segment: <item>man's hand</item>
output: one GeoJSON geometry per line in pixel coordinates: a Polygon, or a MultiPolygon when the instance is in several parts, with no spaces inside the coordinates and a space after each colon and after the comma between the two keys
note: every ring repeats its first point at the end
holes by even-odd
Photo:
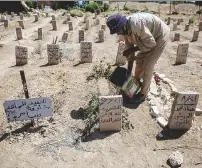
{"type": "Polygon", "coordinates": [[[130,48],[123,51],[123,56],[127,56],[126,57],[132,53],[137,52],[135,51],[139,51],[139,47],[137,46],[130,48]]]}

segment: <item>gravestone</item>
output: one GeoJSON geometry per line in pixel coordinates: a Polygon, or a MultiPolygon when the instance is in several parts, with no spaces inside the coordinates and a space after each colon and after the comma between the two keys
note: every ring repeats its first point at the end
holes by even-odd
{"type": "Polygon", "coordinates": [[[1,21],[4,22],[7,18],[5,15],[1,15],[1,21]]]}
{"type": "Polygon", "coordinates": [[[192,42],[195,41],[199,40],[198,39],[199,33],[199,31],[195,30],[193,34],[192,42]]]}
{"type": "Polygon", "coordinates": [[[101,24],[101,29],[104,30],[106,30],[106,25],[104,23],[102,26],[101,24]]]}
{"type": "Polygon", "coordinates": [[[180,25],[181,21],[179,18],[177,21],[177,25],[180,25]]]}
{"type": "Polygon", "coordinates": [[[70,20],[68,23],[69,23],[69,31],[73,30],[73,24],[70,20]]]}
{"type": "Polygon", "coordinates": [[[20,27],[16,27],[16,32],[17,40],[19,40],[23,39],[22,34],[22,28],[20,27]]]}
{"type": "Polygon", "coordinates": [[[42,35],[43,37],[42,32],[42,28],[38,28],[38,40],[42,40],[42,35]]]}
{"type": "Polygon", "coordinates": [[[117,95],[113,96],[99,96],[99,108],[100,126],[100,131],[120,131],[122,126],[122,111],[123,99],[121,95],[117,95]]]}
{"type": "Polygon", "coordinates": [[[8,25],[8,20],[6,20],[8,19],[4,20],[4,27],[7,28],[9,24],[8,25]]]}
{"type": "Polygon", "coordinates": [[[171,19],[172,18],[168,17],[167,24],[168,25],[170,25],[171,19]]]}
{"type": "Polygon", "coordinates": [[[118,64],[125,65],[126,64],[127,60],[125,56],[123,56],[123,51],[124,51],[126,47],[124,42],[119,42],[118,51],[117,53],[115,65],[120,65],[118,64]]]}
{"type": "Polygon", "coordinates": [[[68,33],[66,32],[65,31],[62,37],[62,42],[66,42],[68,37],[68,33]]]}
{"type": "Polygon", "coordinates": [[[180,33],[175,33],[174,36],[174,41],[179,41],[180,39],[180,33]]]}
{"type": "Polygon", "coordinates": [[[52,20],[52,24],[53,30],[57,31],[57,27],[56,20],[52,20]]]}
{"type": "Polygon", "coordinates": [[[186,24],[185,27],[185,31],[189,31],[189,24],[186,24]]]}
{"type": "Polygon", "coordinates": [[[180,92],[176,94],[175,99],[172,106],[171,115],[170,114],[168,125],[170,129],[190,129],[190,128],[192,125],[194,119],[196,108],[198,102],[199,96],[199,94],[194,92],[180,92]]]}
{"type": "Polygon", "coordinates": [[[104,30],[99,30],[98,37],[99,42],[104,42],[104,30]]]}
{"type": "Polygon", "coordinates": [[[176,64],[186,64],[187,58],[188,53],[189,43],[182,43],[178,45],[177,54],[176,60],[176,64]]]}
{"type": "Polygon", "coordinates": [[[84,16],[84,23],[86,23],[86,20],[89,18],[86,16],[84,16]]]}
{"type": "Polygon", "coordinates": [[[81,62],[92,63],[92,58],[93,60],[92,55],[92,42],[82,41],[80,44],[80,50],[81,62]]]}
{"type": "Polygon", "coordinates": [[[16,15],[15,14],[14,12],[11,12],[11,16],[12,18],[16,15]]]}
{"type": "Polygon", "coordinates": [[[33,15],[35,16],[35,22],[39,21],[38,20],[38,15],[37,14],[33,15]]]}
{"type": "Polygon", "coordinates": [[[84,30],[79,30],[79,43],[82,41],[84,41],[84,30]]]}
{"type": "Polygon", "coordinates": [[[49,13],[48,12],[45,13],[47,18],[48,16],[49,18],[49,13]]]}
{"type": "Polygon", "coordinates": [[[95,10],[95,12],[94,15],[95,13],[94,17],[96,20],[97,16],[97,12],[95,10]]]}
{"type": "Polygon", "coordinates": [[[28,63],[28,48],[27,47],[17,46],[16,45],[15,50],[16,62],[16,66],[19,66],[24,65],[28,63]]]}
{"type": "Polygon", "coordinates": [[[202,31],[202,21],[200,22],[199,23],[199,31],[202,31]]]}
{"type": "Polygon", "coordinates": [[[27,14],[28,17],[31,17],[32,14],[29,12],[27,14]]]}
{"type": "Polygon", "coordinates": [[[21,12],[20,15],[20,20],[24,20],[24,16],[21,12]]]}
{"type": "Polygon", "coordinates": [[[176,31],[177,29],[177,23],[173,23],[173,31],[176,31]]]}
{"type": "Polygon", "coordinates": [[[100,24],[100,20],[98,19],[95,20],[95,25],[99,25],[100,24]]]}
{"type": "Polygon", "coordinates": [[[60,50],[59,45],[55,44],[48,44],[47,46],[48,60],[48,65],[55,65],[59,64],[61,59],[60,54],[60,50]]]}
{"type": "Polygon", "coordinates": [[[68,14],[66,15],[67,21],[70,21],[70,14],[68,14]]]}
{"type": "Polygon", "coordinates": [[[90,26],[90,24],[89,20],[86,20],[85,29],[88,30],[90,26]]]}
{"type": "Polygon", "coordinates": [[[55,15],[50,16],[52,17],[52,21],[55,21],[56,19],[55,15]]]}
{"type": "Polygon", "coordinates": [[[19,22],[19,26],[23,29],[25,28],[24,25],[24,21],[22,19],[21,21],[17,21],[19,22]]]}

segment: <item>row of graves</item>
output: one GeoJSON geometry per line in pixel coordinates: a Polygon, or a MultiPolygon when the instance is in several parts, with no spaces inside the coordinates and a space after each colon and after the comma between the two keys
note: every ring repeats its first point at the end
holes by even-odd
{"type": "MultiPolygon", "coordinates": [[[[52,115],[51,100],[47,98],[40,98],[30,99],[28,95],[28,91],[24,74],[24,72],[21,72],[21,76],[26,99],[16,100],[10,100],[5,102],[4,105],[5,111],[8,121],[31,120],[42,117],[47,117],[52,115]]],[[[194,120],[197,105],[199,97],[199,93],[176,92],[175,99],[173,103],[170,117],[168,123],[164,124],[163,127],[167,127],[171,129],[188,129],[191,127],[194,120]]],[[[99,115],[100,131],[120,131],[122,127],[123,97],[120,95],[103,95],[99,97],[99,115]]],[[[93,57],[92,53],[93,47],[93,43],[89,41],[85,41],[84,34],[84,30],[79,30],[80,54],[80,61],[83,63],[92,63],[93,57]]],[[[60,64],[61,60],[61,52],[59,44],[48,44],[47,47],[48,65],[55,65],[60,64]]],[[[24,65],[28,63],[28,48],[24,46],[15,46],[16,65],[20,66],[24,65]]],[[[187,56],[189,44],[185,43],[186,44],[179,44],[177,51],[176,63],[186,63],[187,56]]],[[[123,56],[123,52],[125,48],[125,44],[123,42],[119,42],[115,65],[116,64],[126,64],[126,60],[123,56]]],[[[106,25],[102,25],[98,35],[100,42],[104,42],[104,32],[106,28],[106,25]]],[[[73,30],[73,26],[70,15],[68,13],[66,16],[66,23],[69,24],[69,30],[73,30]]],[[[22,32],[22,27],[16,28],[16,33],[19,40],[23,39],[22,32]]],[[[54,16],[52,16],[52,20],[53,30],[57,30],[56,20],[54,16]]],[[[85,28],[89,30],[89,20],[84,16],[85,28]]],[[[38,37],[42,40],[42,28],[38,28],[38,37]]],[[[68,33],[65,32],[62,38],[65,43],[68,37],[68,33]]],[[[96,19],[96,24],[99,25],[99,19],[96,19]]],[[[200,32],[202,29],[200,26],[202,24],[199,24],[199,28],[200,32]]]]}

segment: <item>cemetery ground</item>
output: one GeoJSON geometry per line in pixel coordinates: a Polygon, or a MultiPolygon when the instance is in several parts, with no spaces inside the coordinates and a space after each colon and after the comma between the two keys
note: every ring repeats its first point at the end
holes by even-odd
{"type": "MultiPolygon", "coordinates": [[[[123,127],[122,131],[114,133],[108,132],[98,132],[98,124],[93,127],[91,135],[87,135],[90,125],[94,120],[88,117],[92,112],[97,111],[97,97],[101,85],[104,91],[108,89],[105,84],[106,80],[101,78],[97,79],[87,80],[92,73],[95,66],[99,69],[101,65],[105,66],[108,62],[112,66],[115,62],[118,46],[117,37],[109,34],[108,28],[106,28],[104,42],[96,43],[101,24],[105,24],[106,19],[102,14],[97,16],[100,20],[100,25],[95,25],[94,14],[89,14],[90,26],[89,30],[85,30],[85,41],[92,41],[92,51],[93,59],[92,63],[85,63],[79,64],[80,56],[79,30],[85,27],[84,17],[70,17],[73,24],[73,30],[69,31],[68,24],[62,24],[66,17],[62,15],[63,11],[58,11],[49,13],[50,17],[44,17],[40,16],[39,21],[34,22],[34,16],[24,18],[25,29],[22,29],[23,39],[18,41],[16,38],[15,28],[18,24],[19,16],[15,16],[14,20],[10,21],[8,29],[0,26],[1,43],[0,52],[0,124],[1,122],[0,131],[6,133],[0,140],[0,167],[5,168],[18,167],[16,168],[28,167],[32,168],[49,167],[53,168],[74,167],[100,167],[107,168],[112,167],[151,168],[170,167],[166,164],[169,155],[174,151],[178,150],[183,154],[184,162],[181,167],[186,168],[201,167],[202,157],[202,120],[201,116],[196,116],[193,125],[188,131],[180,133],[175,131],[162,132],[163,128],[159,126],[155,119],[150,116],[150,106],[151,102],[158,106],[159,100],[166,108],[162,112],[167,116],[167,110],[171,109],[172,100],[171,91],[169,85],[161,82],[159,86],[152,85],[152,91],[159,87],[162,91],[162,94],[157,94],[144,102],[138,108],[124,107],[123,118],[123,127]],[[34,128],[28,126],[30,121],[22,122],[13,122],[8,124],[4,110],[3,103],[8,100],[25,98],[19,70],[24,70],[26,78],[30,98],[41,97],[49,97],[52,101],[53,115],[52,117],[35,120],[36,124],[34,128]],[[58,35],[58,43],[63,50],[62,62],[57,65],[48,66],[47,48],[47,44],[51,44],[53,40],[58,35]],[[28,64],[21,66],[16,66],[15,46],[19,45],[28,47],[28,64]],[[56,17],[57,27],[57,31],[52,31],[51,16],[53,13],[56,17]],[[38,36],[37,32],[38,28],[42,28],[43,32],[43,40],[37,40],[38,36]],[[61,41],[62,35],[66,30],[68,33],[68,37],[65,43],[61,41]],[[84,110],[86,115],[82,116],[84,110]]],[[[198,41],[190,42],[193,36],[193,32],[197,27],[196,23],[190,25],[189,31],[184,31],[184,27],[188,20],[192,15],[187,12],[187,15],[171,15],[172,20],[170,26],[171,30],[169,42],[163,54],[160,58],[154,70],[161,74],[165,74],[167,78],[171,79],[178,91],[193,91],[202,94],[202,57],[201,53],[202,49],[202,35],[200,31],[198,41]],[[187,60],[186,64],[174,65],[175,63],[178,43],[189,41],[189,47],[187,60]],[[172,32],[173,18],[183,18],[184,22],[177,26],[177,30],[172,32]],[[180,41],[172,42],[175,32],[180,32],[180,41]]],[[[202,102],[199,96],[198,107],[202,109],[202,102]]],[[[164,20],[169,16],[163,13],[160,17],[164,20]]],[[[116,92],[114,88],[109,88],[112,95],[116,92]]],[[[100,70],[95,75],[104,74],[100,70]]],[[[190,5],[185,9],[190,10],[192,6],[190,5]]]]}

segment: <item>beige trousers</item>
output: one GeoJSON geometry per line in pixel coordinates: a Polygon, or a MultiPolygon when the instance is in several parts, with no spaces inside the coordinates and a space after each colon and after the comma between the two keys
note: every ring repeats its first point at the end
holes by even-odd
{"type": "Polygon", "coordinates": [[[155,48],[154,48],[148,52],[145,53],[140,51],[137,55],[137,57],[136,61],[134,61],[132,73],[132,76],[136,78],[142,78],[143,80],[142,86],[141,89],[141,93],[145,95],[145,97],[148,93],[151,82],[152,77],[155,64],[157,63],[157,61],[163,52],[166,46],[167,42],[169,38],[169,32],[166,34],[156,39],[156,44],[155,48]],[[135,67],[134,65],[135,63],[136,65],[135,67]]]}

